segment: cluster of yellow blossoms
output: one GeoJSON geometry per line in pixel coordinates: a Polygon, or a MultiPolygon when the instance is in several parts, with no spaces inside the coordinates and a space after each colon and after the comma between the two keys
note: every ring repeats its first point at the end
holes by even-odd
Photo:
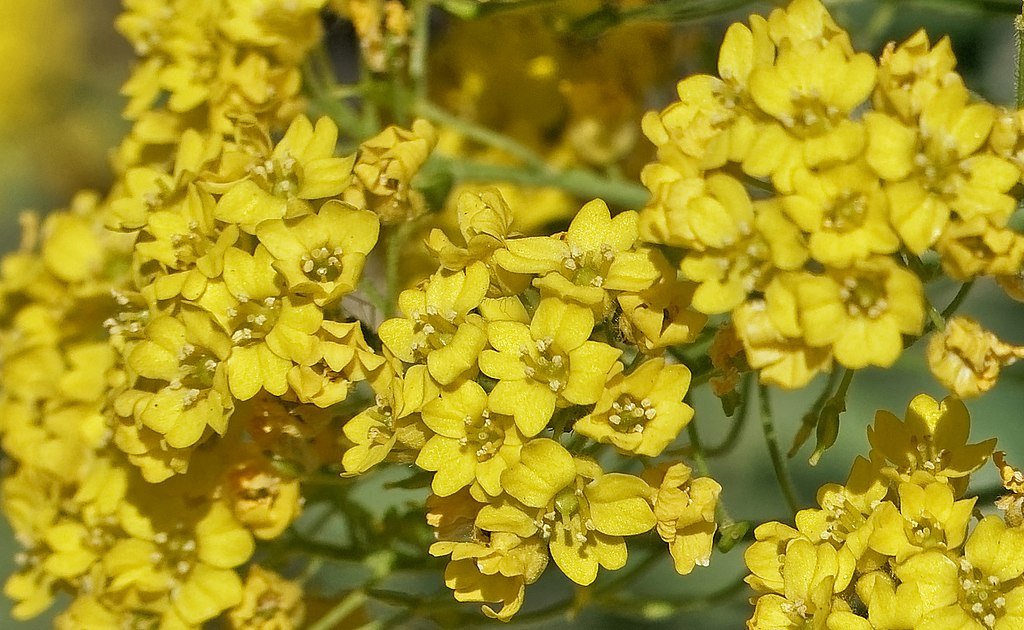
{"type": "Polygon", "coordinates": [[[1008,629],[1024,626],[1024,533],[1021,512],[1024,475],[1006,465],[1001,452],[993,453],[994,439],[974,444],[967,443],[970,421],[966,408],[954,397],[939,403],[923,394],[911,401],[905,421],[881,410],[867,433],[872,448],[867,458],[857,458],[845,485],[825,484],[818,493],[819,508],[801,510],[796,516],[796,528],[775,522],[759,526],[745,557],[751,574],[746,581],[760,594],[749,628],[897,629],[901,628],[1008,629]],[[997,502],[1006,512],[1004,517],[979,514],[976,497],[963,498],[971,475],[991,458],[999,468],[1008,494],[997,502]]]}
{"type": "MultiPolygon", "coordinates": [[[[932,48],[921,33],[875,60],[858,52],[816,0],[803,0],[727,31],[717,77],[695,76],[679,84],[680,102],[643,120],[659,156],[641,176],[654,195],[646,208],[615,213],[599,198],[582,205],[564,232],[528,237],[566,209],[566,193],[522,223],[496,186],[463,187],[432,201],[422,185],[438,143],[457,153],[464,138],[408,116],[404,83],[380,77],[423,71],[410,21],[426,9],[389,0],[129,0],[117,24],[142,58],[124,89],[133,128],[114,156],[117,179],[107,196],[80,193],[67,210],[25,220],[22,247],[0,262],[0,443],[8,459],[1,503],[24,550],[5,588],[19,620],[39,615],[63,592],[73,596],[57,628],[199,628],[210,622],[266,630],[302,626],[317,561],[292,562],[309,541],[296,526],[307,500],[325,502],[355,530],[366,525],[344,495],[357,478],[389,462],[420,469],[400,483],[422,487],[434,558],[445,558],[444,581],[459,602],[482,603],[486,615],[508,621],[550,563],[581,587],[627,563],[627,542],[668,549],[679,575],[708,564],[725,515],[693,426],[689,450],[669,448],[693,420],[686,352],[713,315],[732,312],[734,336],[719,334],[703,377],[732,383],[752,367],[764,381],[795,389],[832,366],[888,366],[925,326],[924,282],[942,270],[957,281],[990,274],[1019,294],[1024,240],[1008,226],[1020,173],[1024,116],[970,100],[945,39],[932,48]],[[322,38],[321,13],[332,10],[351,20],[360,39],[367,101],[377,88],[398,103],[393,119],[410,123],[366,132],[307,117],[303,90],[325,97],[302,79],[322,38]],[[407,237],[430,222],[418,218],[441,207],[456,217],[422,239],[431,274],[402,268],[407,237]],[[698,474],[678,458],[689,451],[698,474]]],[[[848,484],[823,488],[818,509],[799,512],[795,529],[774,522],[760,526],[746,558],[759,593],[751,627],[906,628],[958,619],[951,627],[1010,628],[1024,617],[1023,476],[1000,460],[1007,518],[985,517],[968,533],[975,500],[962,498],[969,476],[991,456],[994,440],[967,446],[968,419],[961,402],[917,398],[905,423],[882,412],[870,432],[872,455],[856,462],[848,484]]],[[[583,115],[608,87],[583,71],[562,86],[573,122],[553,147],[542,132],[529,142],[570,164],[613,165],[639,156],[627,123],[641,96],[620,94],[599,120],[583,115]]],[[[933,338],[928,360],[941,381],[963,397],[991,389],[1001,369],[1024,354],[967,319],[949,319],[933,338]]],[[[476,105],[472,72],[447,98],[476,105]]],[[[530,74],[547,77],[561,49],[530,61],[530,74]]],[[[357,588],[318,627],[361,605],[357,588]]],[[[503,135],[496,144],[519,159],[533,151],[503,135]]],[[[493,139],[495,133],[470,128],[469,140],[493,139]]],[[[556,167],[529,165],[550,183],[556,167]]],[[[382,520],[374,535],[399,536],[382,520]]]]}
{"type": "Polygon", "coordinates": [[[645,240],[682,249],[681,272],[697,284],[693,306],[705,314],[730,313],[751,367],[759,370],[762,381],[790,388],[802,387],[835,361],[846,368],[889,367],[902,352],[904,337],[923,333],[926,309],[922,281],[932,279],[935,256],[948,277],[962,281],[984,275],[999,277],[1008,286],[1018,285],[1024,253],[1024,236],[1006,226],[1017,205],[1009,191],[1022,179],[1021,114],[976,101],[954,69],[955,59],[947,38],[932,46],[922,30],[900,45],[890,44],[877,61],[853,49],[847,32],[838,27],[818,0],[796,0],[786,8],[729,28],[718,59],[719,76],[697,75],[678,84],[680,101],[644,119],[644,132],[658,147],[658,158],[641,176],[653,197],[642,213],[641,234],[645,240]]]}
{"type": "Polygon", "coordinates": [[[604,202],[593,201],[582,208],[564,234],[517,238],[509,235],[511,211],[494,191],[460,197],[459,220],[462,242],[453,242],[438,229],[427,243],[439,260],[439,270],[418,287],[401,292],[401,316],[384,321],[377,330],[394,375],[377,388],[377,405],[343,425],[345,436],[356,444],[341,460],[349,473],[360,473],[389,455],[433,472],[430,521],[439,539],[430,553],[451,556],[445,580],[461,601],[502,602],[502,609],[487,612],[506,620],[521,607],[525,585],[538,579],[550,556],[567,577],[584,586],[594,581],[600,567],[620,569],[626,562],[625,537],[658,528],[683,574],[708,561],[715,527],[714,510],[720,487],[709,478],[690,479],[690,469],[680,463],[651,468],[643,477],[606,471],[587,453],[606,443],[625,455],[658,457],[692,418],[692,409],[682,402],[691,378],[687,367],[633,350],[627,371],[619,339],[626,338],[653,350],[693,339],[705,318],[656,300],[676,283],[675,272],[655,251],[638,245],[637,213],[624,211],[613,218],[604,202]],[[558,440],[572,433],[568,448],[558,440]]]}
{"type": "Polygon", "coordinates": [[[13,464],[3,482],[3,506],[23,547],[18,571],[4,586],[19,619],[36,616],[63,590],[77,596],[57,621],[58,627],[197,627],[224,612],[233,627],[292,627],[301,624],[303,604],[295,585],[256,564],[239,573],[254,555],[254,540],[277,539],[300,513],[299,475],[342,457],[336,437],[324,431],[335,418],[329,407],[345,398],[352,383],[377,375],[385,360],[367,347],[358,322],[343,314],[340,300],[354,289],[379,230],[378,210],[404,194],[433,131],[420,125],[421,135],[388,130],[351,157],[335,157],[338,129],[328,119],[312,124],[301,112],[299,62],[320,37],[320,2],[183,1],[130,3],[117,23],[143,57],[125,88],[135,125],[115,158],[121,174],[106,198],[83,192],[66,211],[53,213],[41,224],[28,217],[21,251],[7,256],[0,267],[3,448],[13,464]]]}

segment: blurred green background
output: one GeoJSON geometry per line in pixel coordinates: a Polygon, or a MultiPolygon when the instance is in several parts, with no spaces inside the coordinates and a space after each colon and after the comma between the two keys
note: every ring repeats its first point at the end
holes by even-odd
{"type": "MultiPolygon", "coordinates": [[[[32,0],[28,2],[5,1],[0,22],[0,58],[6,61],[0,75],[0,251],[18,247],[18,214],[25,209],[44,211],[63,206],[77,189],[88,188],[105,191],[111,178],[106,156],[127,128],[119,113],[123,102],[117,91],[132,63],[131,52],[111,26],[119,6],[116,0],[32,0]]],[[[1011,104],[1015,87],[1013,15],[974,10],[966,0],[935,0],[928,2],[828,2],[862,49],[877,52],[885,41],[902,39],[923,26],[933,38],[950,35],[969,87],[996,104],[1011,104]]],[[[876,409],[890,409],[900,416],[913,395],[924,392],[938,398],[945,394],[924,368],[923,343],[917,343],[892,370],[860,372],[854,382],[838,441],[815,468],[806,464],[810,444],[790,463],[802,505],[811,506],[817,486],[843,481],[855,455],[867,452],[865,429],[876,409]]],[[[756,415],[748,420],[737,448],[727,456],[710,462],[713,474],[724,487],[723,498],[734,518],[758,520],[788,515],[774,480],[756,415]]],[[[970,402],[976,439],[996,435],[1014,463],[1024,462],[1024,434],[1019,427],[1024,407],[1024,369],[1019,365],[1008,369],[996,389],[981,399],[970,402]]],[[[631,589],[638,596],[678,600],[711,593],[731,583],[744,572],[741,547],[726,555],[715,554],[711,566],[685,578],[674,574],[667,555],[631,589]]],[[[581,628],[739,628],[749,614],[745,589],[707,610],[681,610],[660,621],[645,622],[589,607],[570,625],[581,628]]],[[[1020,305],[1009,300],[989,282],[982,281],[962,309],[1011,342],[1024,345],[1020,305]]],[[[717,48],[727,23],[768,6],[754,2],[742,10],[681,26],[697,37],[699,54],[689,59],[666,59],[680,74],[713,70],[717,48]]],[[[776,423],[785,449],[821,383],[815,383],[804,392],[775,395],[776,423]]],[[[706,443],[716,444],[729,426],[717,401],[704,388],[694,397],[699,425],[706,443]]],[[[569,585],[551,570],[541,582],[529,589],[525,613],[566,596],[569,585]]],[[[0,526],[0,574],[9,574],[17,547],[5,523],[0,526]]],[[[370,508],[382,511],[385,502],[408,501],[409,493],[380,494],[369,491],[361,495],[370,508]]],[[[21,625],[8,619],[9,602],[1,600],[0,627],[47,628],[51,623],[49,615],[21,625]]],[[[439,575],[412,577],[409,588],[428,591],[444,590],[439,575]]],[[[327,588],[339,588],[346,572],[327,569],[316,580],[327,588]]],[[[991,487],[997,482],[993,468],[977,474],[977,487],[991,487]]],[[[933,297],[937,304],[946,304],[952,293],[941,286],[933,297]]],[[[651,107],[660,107],[674,97],[671,84],[651,107]]],[[[423,626],[411,619],[405,627],[423,626]]]]}

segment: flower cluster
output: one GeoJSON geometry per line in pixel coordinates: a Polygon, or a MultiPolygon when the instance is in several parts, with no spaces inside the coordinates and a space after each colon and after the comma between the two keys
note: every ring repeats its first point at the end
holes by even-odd
{"type": "Polygon", "coordinates": [[[714,510],[720,488],[709,478],[692,479],[684,464],[653,470],[644,477],[605,471],[589,453],[605,443],[627,456],[658,457],[692,418],[692,409],[682,402],[691,377],[687,367],[634,350],[629,370],[621,361],[623,337],[653,351],[694,338],[705,318],[685,310],[672,310],[647,296],[677,282],[676,273],[657,252],[639,245],[635,211],[612,216],[603,201],[593,201],[580,210],[564,234],[515,238],[510,231],[512,213],[498,192],[464,193],[459,200],[460,243],[437,230],[427,242],[440,263],[436,273],[398,298],[402,316],[383,321],[378,330],[392,375],[377,388],[377,405],[343,425],[344,435],[354,443],[342,460],[349,474],[362,473],[388,456],[433,472],[430,521],[439,536],[430,553],[451,556],[445,579],[460,601],[501,602],[497,611],[485,606],[486,613],[507,620],[522,604],[525,586],[539,578],[550,558],[572,580],[585,586],[595,581],[599,568],[620,569],[627,559],[624,538],[658,528],[683,574],[708,561],[715,527],[714,510]]]}
{"type": "Polygon", "coordinates": [[[388,128],[351,156],[337,158],[338,128],[327,118],[313,122],[301,114],[299,63],[320,37],[319,2],[220,2],[130,3],[117,23],[143,57],[125,88],[135,126],[118,153],[120,176],[105,199],[86,192],[41,224],[28,218],[21,251],[6,257],[0,269],[3,447],[13,463],[3,482],[4,508],[24,549],[18,570],[4,586],[18,618],[30,618],[47,608],[61,590],[76,597],[57,622],[60,627],[108,627],[147,624],[170,628],[198,627],[225,612],[235,627],[252,627],[251,618],[301,624],[302,604],[297,587],[258,565],[250,565],[248,581],[237,572],[254,556],[255,540],[278,539],[301,512],[300,474],[341,458],[330,407],[344,400],[357,383],[379,376],[385,359],[369,347],[358,323],[341,304],[357,285],[386,213],[366,197],[389,198],[389,210],[409,202],[404,192],[434,141],[431,127],[419,122],[411,133],[388,128]]]}
{"type": "Polygon", "coordinates": [[[962,281],[985,275],[1009,278],[1018,275],[1024,255],[1024,238],[1006,225],[1017,204],[1009,192],[1021,179],[1019,114],[974,99],[954,69],[955,60],[947,38],[932,45],[922,30],[900,45],[890,44],[878,60],[853,49],[848,34],[835,23],[818,0],[796,0],[787,7],[730,27],[720,50],[717,76],[697,75],[678,84],[680,101],[644,118],[644,132],[658,147],[658,158],[641,176],[653,197],[642,213],[641,233],[644,240],[682,249],[682,275],[698,284],[693,306],[707,314],[731,312],[750,365],[759,370],[762,381],[790,388],[801,387],[835,361],[848,368],[891,365],[901,353],[905,337],[923,333],[925,302],[922,283],[934,273],[922,259],[936,254],[947,276],[962,281]]]}
{"type": "Polygon", "coordinates": [[[855,462],[846,484],[827,484],[818,491],[819,508],[801,510],[796,516],[795,528],[776,522],[760,525],[745,556],[751,574],[746,580],[759,594],[749,628],[843,627],[887,629],[929,627],[968,628],[1012,628],[1024,623],[1024,531],[1011,513],[1019,514],[1020,473],[1009,468],[997,454],[1007,489],[1012,492],[1000,502],[1008,510],[1006,518],[978,515],[975,497],[964,498],[969,478],[991,457],[995,439],[968,444],[970,421],[966,408],[956,397],[937,402],[924,394],[911,401],[905,420],[881,410],[868,430],[871,453],[855,462]]]}
{"type": "MultiPolygon", "coordinates": [[[[980,395],[1024,352],[967,319],[928,306],[923,284],[942,275],[964,283],[988,274],[1019,299],[1024,239],[1009,226],[1024,162],[1024,115],[979,102],[966,91],[946,39],[932,46],[921,32],[875,59],[857,51],[817,0],[802,0],[727,31],[717,77],[696,76],[679,83],[680,101],[642,121],[658,155],[641,176],[653,195],[641,211],[644,189],[621,178],[646,160],[635,123],[667,28],[632,25],[605,41],[585,64],[562,36],[517,44],[498,65],[451,53],[500,24],[569,23],[560,9],[454,26],[432,62],[426,59],[431,5],[381,0],[127,0],[118,25],[141,58],[124,89],[132,130],[114,155],[115,181],[106,195],[84,193],[44,219],[25,214],[21,247],[0,261],[0,444],[5,454],[0,503],[23,549],[4,588],[18,619],[34,617],[67,595],[57,628],[294,628],[332,599],[317,628],[368,616],[370,598],[428,615],[453,609],[387,588],[394,569],[444,562],[444,581],[458,602],[482,603],[484,614],[507,622],[549,566],[581,588],[626,565],[630,550],[667,551],[677,574],[688,575],[742,540],[751,523],[729,517],[706,460],[735,446],[751,401],[753,378],[793,389],[830,370],[834,377],[799,431],[796,449],[817,423],[820,453],[834,441],[854,368],[892,365],[908,342],[935,327],[927,355],[935,377],[961,397],[980,395]],[[360,43],[360,82],[334,84],[321,21],[330,10],[350,20],[360,43]],[[690,403],[694,386],[707,382],[735,423],[718,446],[704,449],[690,403]],[[377,484],[419,491],[418,499],[376,515],[349,495],[377,484]],[[325,562],[359,562],[370,577],[319,598],[318,572],[325,562]],[[526,86],[503,102],[483,86],[507,70],[509,84],[526,86]],[[430,63],[456,77],[425,84],[430,63]],[[547,92],[560,94],[562,107],[547,112],[547,92]],[[426,100],[432,92],[461,118],[426,100]]],[[[969,420],[963,403],[919,396],[903,421],[881,411],[868,433],[872,453],[856,461],[847,483],[822,487],[818,508],[799,511],[794,528],[773,521],[758,526],[745,556],[757,596],[751,627],[882,628],[945,627],[1012,628],[1024,622],[1024,476],[987,442],[968,444],[969,420]],[[1008,493],[995,503],[1006,515],[976,518],[976,498],[964,498],[969,478],[992,457],[1008,493]]],[[[762,426],[781,483],[785,482],[766,387],[761,387],[762,426]]]]}

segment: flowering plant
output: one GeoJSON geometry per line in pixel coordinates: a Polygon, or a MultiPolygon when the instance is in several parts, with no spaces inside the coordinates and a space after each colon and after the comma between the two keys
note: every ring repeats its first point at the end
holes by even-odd
{"type": "Polygon", "coordinates": [[[977,279],[993,278],[1009,301],[1024,297],[1024,243],[1018,212],[1024,178],[1024,112],[983,102],[958,75],[950,41],[917,33],[874,56],[859,50],[819,0],[797,0],[728,27],[715,73],[683,78],[675,102],[644,115],[646,89],[666,77],[655,61],[674,39],[667,24],[632,21],[659,16],[659,4],[613,3],[591,12],[573,2],[526,10],[518,2],[358,0],[126,0],[117,25],[139,57],[124,90],[131,129],[112,154],[116,180],[106,193],[81,192],[66,209],[26,221],[22,247],[0,263],[0,442],[7,457],[1,505],[23,549],[5,589],[18,619],[34,618],[68,593],[57,628],[199,628],[212,621],[236,628],[383,627],[412,615],[454,626],[483,615],[507,622],[573,614],[593,602],[656,619],[748,591],[750,628],[1024,628],[1024,476],[990,438],[972,442],[966,399],[986,393],[1024,350],[955,312],[977,279]],[[771,393],[825,385],[800,422],[779,425],[795,433],[790,458],[815,434],[812,465],[859,419],[844,414],[854,376],[865,368],[889,368],[918,341],[947,399],[915,396],[903,418],[881,410],[867,429],[870,451],[854,461],[846,482],[821,485],[814,508],[801,503],[777,439],[771,393]],[[765,446],[791,516],[778,521],[725,508],[731,490],[714,479],[715,458],[732,450],[755,401],[760,407],[765,446]],[[626,601],[623,590],[663,557],[681,577],[695,573],[741,548],[747,576],[701,600],[626,601]],[[722,444],[705,446],[695,391],[716,396],[732,423],[722,444]],[[480,59],[464,52],[498,28],[541,40],[480,59]],[[576,586],[569,598],[539,607],[527,604],[533,583],[556,572],[576,586]],[[330,32],[342,27],[358,41],[358,82],[339,83],[341,52],[330,32]],[[424,569],[440,576],[450,593],[406,593],[401,573],[424,569]],[[998,501],[971,490],[970,477],[991,461],[1001,478],[998,501]],[[613,27],[580,55],[571,37],[613,27]],[[934,284],[956,290],[943,308],[933,307],[934,284]]]}

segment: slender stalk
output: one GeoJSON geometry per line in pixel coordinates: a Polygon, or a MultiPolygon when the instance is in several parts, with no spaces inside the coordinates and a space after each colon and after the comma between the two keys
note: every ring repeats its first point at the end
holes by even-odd
{"type": "Polygon", "coordinates": [[[785,460],[779,448],[771,408],[770,394],[767,386],[759,383],[759,395],[762,427],[766,443],[778,483],[788,507],[794,515],[799,509],[791,476],[785,460]]]}
{"type": "Polygon", "coordinates": [[[367,600],[367,595],[361,590],[356,590],[349,593],[324,615],[311,625],[307,626],[307,630],[332,630],[338,626],[342,620],[365,604],[367,600]]]}
{"type": "Polygon", "coordinates": [[[846,400],[848,391],[856,370],[845,368],[842,379],[834,395],[829,398],[819,413],[816,429],[816,443],[815,448],[808,460],[812,466],[816,466],[821,457],[836,441],[840,427],[840,417],[846,410],[846,400]]]}
{"type": "Polygon", "coordinates": [[[974,280],[972,279],[963,284],[948,305],[942,312],[941,315],[944,320],[947,319],[957,311],[970,292],[974,285],[974,280]]]}
{"type": "Polygon", "coordinates": [[[413,20],[414,24],[409,54],[409,75],[412,85],[412,95],[415,103],[419,104],[425,101],[427,93],[427,58],[429,46],[430,26],[429,19],[431,0],[413,0],[413,20]]]}
{"type": "Polygon", "coordinates": [[[706,609],[721,602],[732,598],[742,591],[745,585],[745,575],[741,575],[728,584],[715,591],[707,594],[684,598],[662,599],[644,599],[617,597],[602,603],[619,612],[623,609],[639,612],[641,616],[647,619],[662,619],[683,612],[690,612],[706,609]]]}
{"type": "Polygon", "coordinates": [[[800,427],[794,438],[793,443],[790,449],[787,453],[787,458],[793,458],[797,454],[816,426],[822,409],[830,397],[839,379],[839,371],[834,369],[829,373],[827,381],[825,386],[808,411],[804,416],[800,427]]]}
{"type": "Polygon", "coordinates": [[[930,301],[926,300],[926,314],[929,321],[928,326],[930,330],[937,330],[941,331],[945,329],[945,321],[941,314],[930,301]]]}
{"type": "Polygon", "coordinates": [[[429,120],[451,128],[468,138],[490,147],[504,152],[520,160],[525,164],[538,169],[547,168],[544,159],[528,147],[509,137],[488,128],[460,118],[444,110],[430,101],[419,101],[417,108],[418,115],[429,120]]]}
{"type": "Polygon", "coordinates": [[[1024,12],[1014,18],[1014,39],[1016,39],[1017,49],[1016,88],[1016,92],[1017,110],[1024,108],[1024,12]]]}
{"type": "Polygon", "coordinates": [[[415,222],[404,222],[395,227],[389,236],[387,242],[385,275],[387,291],[384,313],[387,318],[394,314],[399,292],[401,290],[399,276],[401,258],[405,244],[414,230],[415,222]]]}
{"type": "Polygon", "coordinates": [[[643,187],[628,181],[609,180],[591,171],[580,169],[530,169],[519,166],[508,166],[461,159],[436,154],[429,159],[433,167],[448,173],[455,181],[504,182],[536,186],[553,186],[583,198],[600,198],[611,204],[631,208],[639,208],[649,200],[649,192],[643,187]]]}
{"type": "Polygon", "coordinates": [[[753,392],[753,373],[744,375],[741,387],[741,400],[736,410],[734,419],[727,434],[718,445],[705,448],[704,452],[707,457],[714,457],[728,453],[736,445],[739,436],[749,417],[750,402],[753,392]]]}

